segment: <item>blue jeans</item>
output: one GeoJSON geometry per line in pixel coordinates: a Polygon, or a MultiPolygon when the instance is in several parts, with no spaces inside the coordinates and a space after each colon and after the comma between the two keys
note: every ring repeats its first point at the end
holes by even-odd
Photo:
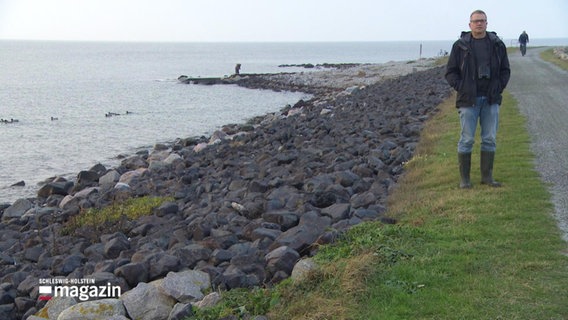
{"type": "Polygon", "coordinates": [[[495,152],[496,148],[496,137],[499,119],[499,110],[500,106],[497,104],[489,105],[486,97],[477,97],[475,105],[471,107],[463,107],[459,108],[459,113],[461,128],[461,135],[458,144],[458,153],[471,153],[473,148],[476,130],[478,120],[481,128],[481,151],[495,152]]]}

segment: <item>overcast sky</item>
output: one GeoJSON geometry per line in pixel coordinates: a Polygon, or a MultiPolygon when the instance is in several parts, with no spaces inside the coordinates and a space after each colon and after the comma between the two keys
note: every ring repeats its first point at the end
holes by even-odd
{"type": "Polygon", "coordinates": [[[469,14],[476,9],[483,9],[488,15],[488,30],[493,30],[506,39],[515,39],[525,29],[532,38],[568,38],[568,0],[521,1],[517,0],[479,0],[475,1],[453,0],[281,0],[0,0],[0,39],[119,41],[167,41],[182,42],[205,41],[209,42],[240,41],[349,41],[448,40],[456,39],[462,30],[468,30],[469,14]]]}

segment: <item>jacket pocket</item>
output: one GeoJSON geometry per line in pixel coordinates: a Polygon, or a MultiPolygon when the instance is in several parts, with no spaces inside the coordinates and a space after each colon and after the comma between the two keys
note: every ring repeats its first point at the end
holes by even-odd
{"type": "Polygon", "coordinates": [[[466,106],[470,106],[470,96],[467,92],[459,91],[458,90],[456,101],[456,105],[461,107],[466,106]]]}
{"type": "Polygon", "coordinates": [[[495,81],[497,82],[494,82],[491,88],[490,92],[492,97],[497,97],[502,94],[503,89],[502,86],[499,81],[495,81]]]}

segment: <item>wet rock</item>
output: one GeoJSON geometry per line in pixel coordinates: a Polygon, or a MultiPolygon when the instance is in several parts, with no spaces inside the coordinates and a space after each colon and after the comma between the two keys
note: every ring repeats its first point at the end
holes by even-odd
{"type": "Polygon", "coordinates": [[[75,189],[77,190],[84,189],[82,188],[93,186],[97,184],[100,177],[99,173],[95,171],[87,170],[89,171],[80,171],[77,176],[77,184],[75,185],[75,189]]]}
{"type": "Polygon", "coordinates": [[[139,155],[138,155],[125,159],[121,162],[121,166],[127,169],[128,170],[136,170],[142,168],[147,168],[148,164],[144,157],[139,155]]]}
{"type": "Polygon", "coordinates": [[[22,181],[19,181],[9,186],[11,187],[21,187],[25,186],[25,181],[21,180],[22,181]]]}
{"type": "Polygon", "coordinates": [[[2,216],[2,221],[14,218],[18,218],[22,217],[25,213],[33,207],[33,206],[32,202],[26,199],[18,199],[10,206],[5,209],[2,216]]]}
{"type": "Polygon", "coordinates": [[[120,177],[120,173],[119,173],[115,170],[111,170],[99,178],[99,184],[103,186],[108,185],[112,185],[119,181],[120,177]]]}
{"type": "Polygon", "coordinates": [[[74,185],[74,183],[70,181],[53,181],[55,182],[50,182],[41,187],[38,191],[37,195],[41,198],[47,198],[51,195],[61,195],[65,196],[69,194],[74,185]]]}

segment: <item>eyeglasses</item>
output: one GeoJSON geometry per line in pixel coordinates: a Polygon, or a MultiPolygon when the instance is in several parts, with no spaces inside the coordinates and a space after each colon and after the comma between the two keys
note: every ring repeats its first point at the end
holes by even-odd
{"type": "Polygon", "coordinates": [[[470,20],[470,22],[476,24],[481,23],[485,23],[488,21],[484,19],[479,19],[477,20],[470,20]]]}

